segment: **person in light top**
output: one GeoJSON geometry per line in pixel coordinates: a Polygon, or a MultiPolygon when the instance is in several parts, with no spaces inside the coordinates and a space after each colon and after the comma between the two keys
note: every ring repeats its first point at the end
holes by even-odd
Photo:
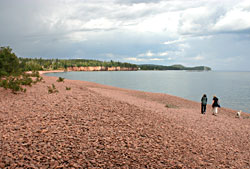
{"type": "Polygon", "coordinates": [[[212,109],[213,107],[213,115],[215,115],[216,116],[218,112],[218,108],[220,107],[219,100],[216,96],[215,94],[213,97],[212,109]]]}

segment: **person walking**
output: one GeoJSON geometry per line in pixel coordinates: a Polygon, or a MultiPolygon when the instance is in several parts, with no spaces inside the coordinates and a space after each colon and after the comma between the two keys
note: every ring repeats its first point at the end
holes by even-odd
{"type": "Polygon", "coordinates": [[[216,116],[218,112],[218,107],[220,107],[219,100],[216,96],[215,94],[213,97],[212,109],[213,107],[213,115],[215,115],[216,116]]]}
{"type": "Polygon", "coordinates": [[[204,114],[205,114],[206,110],[207,101],[207,97],[206,94],[204,94],[201,99],[201,113],[204,114]]]}

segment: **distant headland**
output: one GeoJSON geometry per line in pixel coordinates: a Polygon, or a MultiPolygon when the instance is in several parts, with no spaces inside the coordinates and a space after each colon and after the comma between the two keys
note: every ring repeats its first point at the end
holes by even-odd
{"type": "Polygon", "coordinates": [[[148,70],[184,70],[205,71],[210,71],[211,69],[210,67],[202,66],[190,67],[186,67],[182,65],[175,65],[169,66],[157,65],[149,64],[139,65],[135,64],[112,61],[87,60],[85,59],[52,59],[32,58],[19,58],[21,64],[26,66],[22,67],[27,71],[39,70],[37,71],[45,70],[43,71],[51,70],[55,70],[76,71],[127,71],[148,70]]]}

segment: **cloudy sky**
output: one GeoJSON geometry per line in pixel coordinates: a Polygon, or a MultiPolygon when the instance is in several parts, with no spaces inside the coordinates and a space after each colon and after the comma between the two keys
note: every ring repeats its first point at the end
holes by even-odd
{"type": "Polygon", "coordinates": [[[250,70],[250,0],[134,0],[0,0],[0,46],[10,46],[19,57],[65,58],[76,58],[119,61],[140,64],[158,64],[163,65],[182,64],[186,66],[195,66],[202,65],[209,66],[216,70],[250,70]]]}

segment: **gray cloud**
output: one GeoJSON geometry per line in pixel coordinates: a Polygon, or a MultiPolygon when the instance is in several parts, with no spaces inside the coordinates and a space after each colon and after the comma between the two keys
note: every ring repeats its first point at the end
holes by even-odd
{"type": "Polygon", "coordinates": [[[250,53],[249,47],[250,43],[250,2],[246,0],[235,1],[235,0],[222,1],[188,0],[170,0],[166,1],[156,0],[114,0],[110,1],[104,0],[85,0],[81,1],[75,0],[38,0],[34,1],[30,0],[7,0],[9,1],[0,0],[0,46],[11,46],[18,55],[31,57],[78,58],[110,60],[108,59],[124,61],[129,57],[133,63],[141,63],[170,64],[181,63],[192,66],[197,65],[204,65],[211,66],[217,69],[239,69],[250,70],[245,65],[250,63],[248,58],[250,53]],[[165,51],[169,55],[162,55],[165,51]],[[150,57],[149,50],[152,54],[150,57]]]}
{"type": "Polygon", "coordinates": [[[131,4],[146,3],[157,3],[163,0],[116,0],[115,2],[119,3],[120,4],[131,4]]]}

